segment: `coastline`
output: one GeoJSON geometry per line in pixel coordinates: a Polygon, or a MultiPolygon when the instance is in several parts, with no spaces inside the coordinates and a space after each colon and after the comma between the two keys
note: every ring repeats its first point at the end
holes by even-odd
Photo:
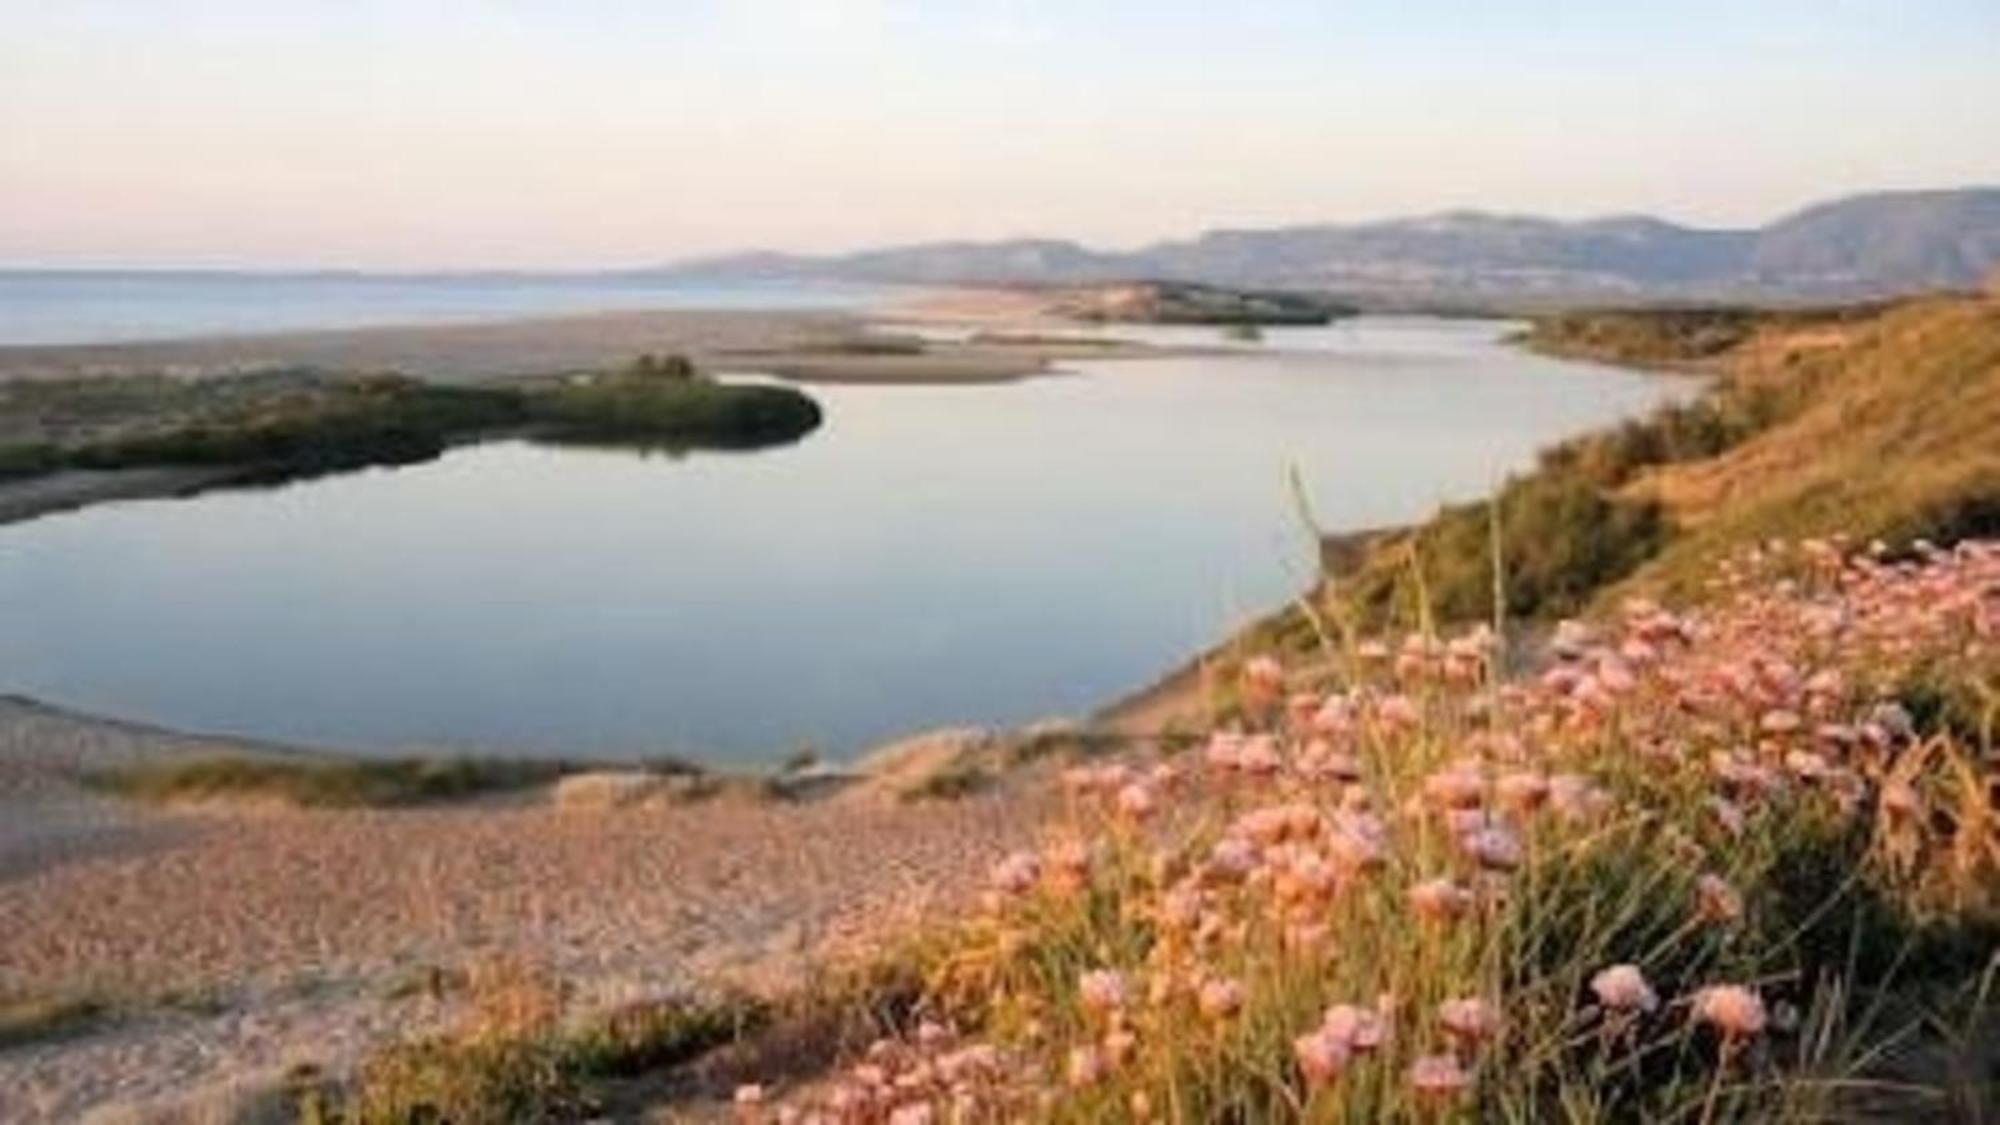
{"type": "MultiPolygon", "coordinates": [[[[164,762],[204,755],[349,757],[265,742],[178,732],[12,697],[0,698],[0,811],[16,829],[0,836],[0,989],[63,989],[88,978],[122,996],[161,980],[217,997],[205,1015],[169,1010],[153,999],[126,1000],[106,1030],[0,1056],[0,1115],[59,1120],[96,1105],[174,1106],[264,1080],[305,1053],[336,1074],[377,1042],[437,1017],[435,1010],[385,998],[411,972],[505,949],[543,956],[592,1003],[617,1004],[636,996],[705,995],[720,987],[779,988],[832,948],[895,929],[916,910],[946,908],[971,893],[994,858],[1035,838],[1055,806],[1054,774],[1065,756],[1033,750],[1047,737],[1144,745],[1199,717],[1210,665],[1258,627],[1256,618],[1157,679],[1105,704],[1075,727],[919,734],[864,753],[825,791],[797,801],[730,793],[696,803],[568,810],[553,791],[408,808],[317,810],[235,799],[185,808],[116,801],[79,784],[83,774],[107,763],[164,762]],[[101,950],[87,956],[64,951],[63,926],[101,925],[101,950]],[[149,888],[112,918],[102,913],[105,896],[135,885],[149,888]],[[196,936],[185,949],[157,941],[161,932],[196,936]],[[327,880],[329,872],[367,872],[366,878],[327,880]]],[[[42,482],[37,498],[0,485],[0,522],[38,502],[45,512],[106,499],[178,494],[223,482],[223,474],[135,471],[42,482]]],[[[898,356],[834,355],[862,371],[898,356]]],[[[1381,528],[1329,541],[1362,540],[1381,528]]]]}
{"type": "Polygon", "coordinates": [[[678,309],[567,314],[465,323],[403,324],[243,335],[220,335],[96,344],[0,345],[0,382],[156,373],[189,378],[286,368],[350,372],[392,371],[446,384],[504,380],[613,367],[641,354],[684,354],[699,366],[717,371],[768,374],[800,381],[911,383],[998,382],[1044,374],[1060,359],[1159,354],[1163,349],[1141,344],[1083,346],[1045,337],[1021,342],[923,340],[895,333],[894,322],[1045,326],[1060,322],[1041,317],[1022,319],[993,308],[946,318],[932,304],[911,302],[855,311],[678,309]]]}
{"type": "MultiPolygon", "coordinates": [[[[990,385],[1061,374],[1058,364],[1071,359],[1116,359],[1181,354],[1182,350],[1128,342],[1114,346],[1026,335],[1015,341],[927,341],[876,327],[891,321],[1041,327],[1055,322],[1039,316],[1021,321],[1011,306],[983,293],[941,306],[937,295],[888,304],[877,310],[659,310],[569,314],[467,323],[396,325],[100,344],[0,345],[0,383],[152,373],[195,378],[291,367],[360,372],[395,370],[447,385],[515,381],[565,371],[607,368],[644,354],[685,354],[710,371],[812,385],[990,385]]],[[[240,467],[175,467],[71,471],[0,481],[0,526],[110,501],[173,498],[225,486],[252,473],[240,467]]]]}
{"type": "Polygon", "coordinates": [[[79,510],[96,504],[126,500],[163,499],[192,495],[211,488],[224,487],[241,475],[237,470],[192,468],[141,468],[103,471],[69,470],[17,481],[0,482],[0,527],[49,515],[79,510]]]}
{"type": "MultiPolygon", "coordinates": [[[[141,366],[169,353],[215,356],[307,343],[312,350],[295,354],[364,356],[385,345],[469,349],[446,362],[455,371],[522,337],[551,336],[559,346],[598,329],[675,333],[656,347],[695,349],[721,373],[752,374],[794,382],[863,385],[981,385],[1062,374],[1053,365],[1067,359],[1132,358],[1203,353],[1203,349],[1130,344],[1112,349],[1095,343],[1066,344],[1033,334],[1050,326],[1075,327],[1046,313],[1046,298],[1024,289],[967,288],[931,291],[864,312],[701,310],[593,313],[464,324],[392,326],[105,345],[0,346],[0,384],[12,377],[36,377],[8,364],[20,356],[115,356],[141,366]],[[871,325],[887,322],[1002,328],[1034,343],[1022,345],[960,344],[952,352],[917,354],[854,349],[871,325]]],[[[0,527],[109,502],[174,498],[233,486],[245,473],[231,468],[143,468],[100,471],[72,470],[18,481],[0,481],[0,527]]],[[[1285,605],[1254,617],[1158,675],[1082,715],[1085,725],[1133,738],[1156,736],[1179,716],[1197,711],[1212,687],[1203,669],[1237,648],[1285,605]]],[[[1715,366],[1648,364],[1583,348],[1553,346],[1520,332],[1502,342],[1547,357],[1660,373],[1716,376],[1715,366]]],[[[1323,568],[1352,557],[1372,540],[1414,527],[1414,523],[1333,533],[1321,538],[1323,568]]],[[[858,752],[856,762],[901,740],[858,752]]],[[[523,377],[495,374],[484,368],[480,379],[523,377]]]]}

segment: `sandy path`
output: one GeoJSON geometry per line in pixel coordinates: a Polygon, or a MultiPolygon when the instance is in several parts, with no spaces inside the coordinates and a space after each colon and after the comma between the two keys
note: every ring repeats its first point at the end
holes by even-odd
{"type": "Polygon", "coordinates": [[[0,868],[0,986],[37,992],[82,988],[150,1001],[145,1013],[79,1039],[0,1050],[0,1121],[72,1120],[94,1106],[147,1104],[200,1088],[222,1088],[303,1059],[341,1068],[383,1035],[421,1023],[423,1015],[388,994],[410,971],[508,951],[550,964],[590,1003],[693,990],[719,979],[772,981],[821,944],[905,919],[928,903],[963,892],[1001,851],[1033,837],[1040,812],[1037,800],[1006,791],[950,803],[901,804],[861,794],[793,806],[727,798],[681,807],[575,810],[534,802],[401,811],[156,813],[96,800],[63,781],[64,772],[136,755],[211,750],[215,743],[0,702],[0,868]],[[166,993],[202,996],[203,1009],[156,1003],[166,993]]]}
{"type": "Polygon", "coordinates": [[[854,317],[834,312],[660,310],[535,317],[487,322],[355,328],[90,345],[0,346],[0,379],[49,377],[124,371],[210,372],[280,364],[298,364],[338,370],[403,370],[438,379],[472,379],[590,368],[626,362],[642,352],[684,352],[699,355],[749,348],[801,348],[849,337],[858,329],[854,317]]]}

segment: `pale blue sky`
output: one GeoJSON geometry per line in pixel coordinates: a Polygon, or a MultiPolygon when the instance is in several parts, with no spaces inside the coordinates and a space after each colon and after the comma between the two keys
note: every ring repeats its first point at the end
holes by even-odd
{"type": "Polygon", "coordinates": [[[831,249],[893,241],[1038,233],[1119,246],[1216,226],[1366,218],[1467,206],[1571,216],[1643,210],[1694,223],[1753,224],[1815,199],[1861,189],[2000,182],[2000,3],[1993,0],[1685,0],[1681,3],[1274,0],[1026,3],[875,0],[282,2],[278,0],[0,0],[0,263],[94,265],[578,266],[632,264],[749,246],[831,249]]]}

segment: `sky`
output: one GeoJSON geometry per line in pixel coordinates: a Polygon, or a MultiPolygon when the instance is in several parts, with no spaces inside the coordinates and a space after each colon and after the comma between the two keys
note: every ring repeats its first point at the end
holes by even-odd
{"type": "Polygon", "coordinates": [[[630,266],[748,248],[825,251],[935,239],[1047,235],[1118,248],[1213,228],[1370,219],[1463,207],[1575,217],[1640,211],[1699,225],[1757,225],[1811,201],[1855,191],[2000,183],[2000,9],[1997,0],[1523,0],[652,0],[0,0],[0,265],[429,268],[630,266]]]}

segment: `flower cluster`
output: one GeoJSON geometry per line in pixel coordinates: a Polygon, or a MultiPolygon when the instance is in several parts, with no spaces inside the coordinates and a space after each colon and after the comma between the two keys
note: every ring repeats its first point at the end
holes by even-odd
{"type": "Polygon", "coordinates": [[[1770,545],[1722,569],[1703,611],[1682,613],[1634,600],[1603,621],[1562,623],[1541,646],[1534,676],[1503,678],[1498,639],[1489,631],[1355,643],[1322,663],[1246,662],[1238,681],[1241,717],[1185,752],[1073,767],[1064,774],[1074,821],[1046,849],[1007,856],[993,868],[984,913],[968,927],[938,1003],[983,1037],[969,1042],[935,1022],[880,1045],[835,1086],[783,1110],[788,1119],[840,1121],[1184,1119],[1296,1116],[1389,1117],[1411,1106],[1465,1106],[1489,1083],[1529,1083],[1574,1059],[1546,1044],[1599,1053],[1596,1073],[1635,1072],[1650,1043],[1700,1031],[1710,1067],[1754,1065],[1756,1041],[1780,1032],[1746,937],[1759,922],[1761,858],[1787,817],[1876,818],[1883,841],[1917,840],[1898,855],[1952,852],[1948,794],[1894,688],[1922,668],[2000,664],[2000,546],[1976,543],[1899,558],[1812,542],[1770,545]],[[1562,940],[1589,959],[1539,965],[1562,940]]]}

